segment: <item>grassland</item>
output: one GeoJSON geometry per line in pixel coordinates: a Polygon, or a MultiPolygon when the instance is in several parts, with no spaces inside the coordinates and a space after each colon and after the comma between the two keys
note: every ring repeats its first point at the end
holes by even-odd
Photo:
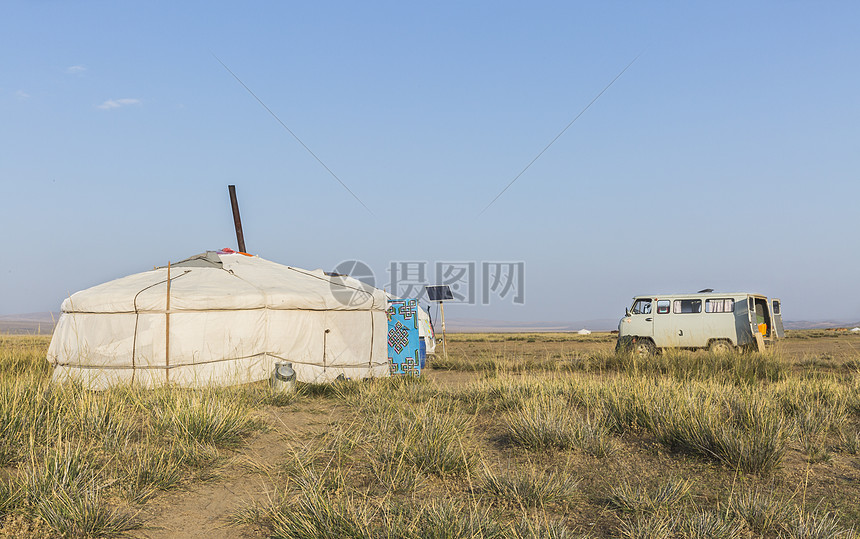
{"type": "Polygon", "coordinates": [[[449,337],[449,358],[436,358],[421,378],[348,381],[327,386],[301,385],[296,396],[272,394],[265,383],[233,388],[192,390],[121,388],[95,393],[72,385],[52,386],[45,356],[47,337],[0,337],[0,536],[264,537],[449,538],[459,537],[800,538],[855,537],[860,525],[860,336],[794,331],[779,347],[764,354],[669,353],[646,360],[612,353],[613,338],[606,334],[462,334],[449,337]]]}

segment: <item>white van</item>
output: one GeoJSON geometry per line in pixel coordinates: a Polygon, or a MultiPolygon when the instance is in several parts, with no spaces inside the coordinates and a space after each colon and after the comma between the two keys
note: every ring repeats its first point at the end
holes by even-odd
{"type": "Polygon", "coordinates": [[[616,350],[631,350],[640,355],[649,355],[666,348],[694,349],[707,348],[714,352],[725,352],[739,347],[757,349],[762,345],[784,337],[780,300],[749,293],[707,293],[635,296],[633,303],[619,323],[616,350]]]}

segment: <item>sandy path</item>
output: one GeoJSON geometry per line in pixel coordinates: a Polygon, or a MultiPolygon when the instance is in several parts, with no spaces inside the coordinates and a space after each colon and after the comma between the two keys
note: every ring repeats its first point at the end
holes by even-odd
{"type": "Polygon", "coordinates": [[[143,522],[143,527],[130,533],[131,537],[154,539],[204,537],[208,539],[266,537],[268,531],[254,525],[231,525],[228,518],[236,509],[252,501],[265,502],[273,493],[273,483],[262,468],[267,466],[274,468],[283,463],[289,440],[299,440],[320,432],[329,424],[333,410],[322,402],[296,403],[284,408],[266,408],[265,415],[271,429],[252,438],[249,444],[234,452],[212,480],[195,483],[181,490],[159,493],[144,506],[138,516],[143,522]]]}

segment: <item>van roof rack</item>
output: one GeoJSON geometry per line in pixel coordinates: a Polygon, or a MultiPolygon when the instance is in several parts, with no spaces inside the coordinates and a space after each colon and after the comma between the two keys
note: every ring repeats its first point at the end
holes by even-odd
{"type": "Polygon", "coordinates": [[[699,291],[696,293],[710,293],[714,291],[715,290],[711,288],[707,288],[699,291]]]}

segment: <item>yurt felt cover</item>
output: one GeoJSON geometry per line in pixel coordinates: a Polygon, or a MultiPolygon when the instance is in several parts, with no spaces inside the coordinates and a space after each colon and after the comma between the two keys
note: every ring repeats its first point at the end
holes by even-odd
{"type": "Polygon", "coordinates": [[[148,387],[171,383],[185,386],[230,385],[268,379],[276,360],[292,362],[299,382],[326,382],[340,377],[357,378],[388,375],[386,299],[384,292],[346,276],[329,276],[321,270],[307,271],[239,253],[209,252],[170,266],[169,312],[167,308],[167,266],[128,276],[76,293],[66,299],[48,351],[48,361],[55,365],[54,378],[79,380],[87,386],[98,389],[121,383],[139,383],[148,387]]]}

